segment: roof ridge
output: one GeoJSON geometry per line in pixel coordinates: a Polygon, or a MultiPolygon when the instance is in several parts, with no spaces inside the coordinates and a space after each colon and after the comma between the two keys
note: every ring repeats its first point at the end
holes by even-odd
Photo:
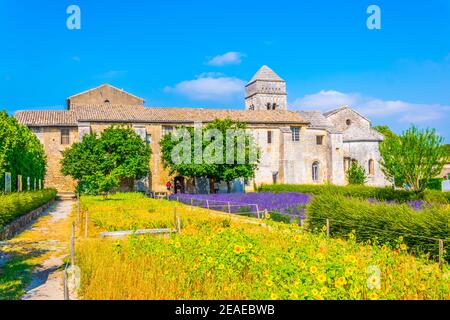
{"type": "Polygon", "coordinates": [[[284,81],[280,76],[269,67],[267,65],[263,65],[254,75],[250,81],[248,82],[251,83],[259,80],[266,81],[284,81]]]}
{"type": "Polygon", "coordinates": [[[68,97],[68,99],[70,99],[78,96],[92,91],[98,89],[102,87],[106,87],[107,86],[117,90],[134,97],[143,101],[145,101],[146,100],[133,94],[129,92],[114,86],[107,83],[104,84],[100,85],[90,89],[84,91],[68,97]]]}

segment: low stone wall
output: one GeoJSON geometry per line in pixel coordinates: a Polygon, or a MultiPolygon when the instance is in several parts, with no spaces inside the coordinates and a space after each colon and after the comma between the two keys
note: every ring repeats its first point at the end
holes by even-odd
{"type": "Polygon", "coordinates": [[[42,215],[56,200],[52,200],[44,205],[22,216],[10,223],[0,230],[0,241],[6,240],[10,239],[22,231],[32,222],[42,215]]]}

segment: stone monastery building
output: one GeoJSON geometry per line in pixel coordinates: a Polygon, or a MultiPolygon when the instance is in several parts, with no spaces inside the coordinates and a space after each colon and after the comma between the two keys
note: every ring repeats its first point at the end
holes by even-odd
{"type": "MultiPolygon", "coordinates": [[[[61,151],[78,141],[86,134],[92,132],[99,132],[114,124],[128,124],[150,145],[152,152],[149,178],[140,184],[141,188],[156,192],[165,191],[166,182],[176,178],[168,176],[161,163],[159,141],[163,135],[180,125],[193,125],[194,121],[206,123],[218,118],[229,118],[243,122],[251,129],[262,152],[260,165],[253,181],[246,181],[247,186],[277,183],[304,184],[322,184],[328,182],[339,185],[346,184],[346,172],[352,161],[356,161],[367,171],[369,185],[384,186],[387,182],[380,168],[379,143],[383,140],[383,136],[372,128],[369,119],[346,106],[324,113],[312,110],[296,111],[289,111],[287,104],[286,82],[267,66],[263,66],[254,76],[246,86],[245,110],[227,110],[188,108],[167,108],[145,107],[143,99],[107,84],[72,96],[67,99],[67,110],[48,110],[20,111],[15,114],[19,122],[30,127],[44,145],[48,160],[46,182],[46,187],[55,187],[61,192],[70,192],[74,190],[75,182],[60,173],[61,151]]],[[[188,181],[181,177],[177,177],[182,184],[185,191],[189,191],[188,181]]]]}

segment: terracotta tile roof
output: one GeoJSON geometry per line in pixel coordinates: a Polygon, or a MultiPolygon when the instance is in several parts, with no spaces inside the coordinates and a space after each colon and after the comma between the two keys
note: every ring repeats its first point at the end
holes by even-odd
{"type": "Polygon", "coordinates": [[[333,125],[331,121],[327,118],[325,117],[321,111],[315,110],[301,110],[297,111],[300,115],[310,123],[308,127],[310,128],[317,129],[324,129],[331,133],[340,133],[333,125]]]}
{"type": "Polygon", "coordinates": [[[103,84],[101,85],[96,87],[82,92],[76,94],[69,97],[68,96],[69,101],[70,99],[78,96],[83,95],[90,92],[95,91],[103,87],[108,87],[114,90],[124,93],[128,95],[136,98],[140,100],[144,101],[144,99],[128,92],[123,89],[120,89],[109,84],[103,84]]]}
{"type": "Polygon", "coordinates": [[[350,127],[350,128],[344,131],[343,134],[343,138],[344,142],[359,141],[382,141],[384,140],[384,136],[380,133],[372,128],[365,129],[350,127]]]}
{"type": "Polygon", "coordinates": [[[108,122],[131,122],[154,123],[191,123],[195,121],[210,122],[217,118],[229,118],[243,122],[257,124],[308,124],[309,122],[297,112],[277,110],[273,111],[256,111],[213,109],[187,108],[162,108],[122,105],[115,105],[103,104],[101,105],[72,105],[71,110],[65,111],[20,111],[16,113],[16,117],[20,123],[32,126],[38,126],[77,125],[77,121],[108,122]]]}
{"type": "Polygon", "coordinates": [[[42,125],[46,126],[50,125],[55,126],[77,126],[77,119],[75,113],[70,111],[60,110],[34,110],[32,111],[17,111],[15,115],[19,123],[31,126],[36,125],[42,125]]]}

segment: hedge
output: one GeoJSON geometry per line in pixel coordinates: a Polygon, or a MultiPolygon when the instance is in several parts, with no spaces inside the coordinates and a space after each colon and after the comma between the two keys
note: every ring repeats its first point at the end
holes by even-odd
{"type": "Polygon", "coordinates": [[[38,208],[52,200],[56,197],[57,191],[54,189],[45,189],[43,190],[31,192],[13,193],[5,195],[0,195],[0,230],[6,225],[17,218],[33,210],[38,208]]]}
{"type": "Polygon", "coordinates": [[[423,193],[417,194],[413,192],[402,190],[395,190],[389,187],[384,188],[365,186],[354,185],[342,186],[333,185],[329,184],[325,185],[308,185],[276,184],[274,185],[263,185],[258,188],[258,192],[298,192],[319,195],[330,192],[334,194],[364,199],[371,199],[369,198],[386,201],[406,202],[410,200],[423,200],[432,203],[441,203],[446,204],[450,203],[450,192],[442,192],[434,190],[425,190],[423,193]]]}
{"type": "Polygon", "coordinates": [[[437,205],[421,210],[414,210],[406,204],[389,204],[382,202],[371,203],[364,200],[345,197],[339,194],[325,193],[319,196],[315,196],[307,206],[306,213],[306,225],[309,230],[321,231],[326,223],[326,219],[330,219],[330,235],[340,237],[349,235],[353,230],[357,240],[365,241],[369,240],[373,241],[377,239],[380,243],[398,247],[399,237],[403,234],[404,241],[410,251],[415,254],[425,253],[436,259],[438,255],[438,238],[445,241],[444,247],[447,247],[445,258],[450,261],[450,251],[448,247],[450,243],[450,206],[437,205]]]}
{"type": "Polygon", "coordinates": [[[427,189],[434,190],[442,191],[442,185],[443,179],[441,178],[434,178],[429,180],[426,186],[427,189]]]}

